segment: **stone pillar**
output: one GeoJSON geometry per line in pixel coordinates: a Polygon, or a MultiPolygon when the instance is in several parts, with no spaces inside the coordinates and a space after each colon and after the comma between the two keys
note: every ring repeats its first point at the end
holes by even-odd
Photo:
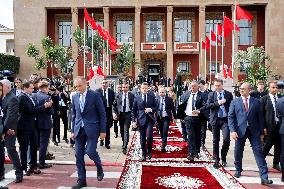
{"type": "MultiPolygon", "coordinates": [[[[104,19],[104,29],[108,31],[109,33],[109,7],[103,7],[104,19]]],[[[108,61],[107,56],[105,53],[105,61],[107,65],[105,74],[108,75],[110,74],[110,70],[109,70],[110,68],[109,63],[109,59],[108,61]]]]}
{"type": "MultiPolygon", "coordinates": [[[[76,29],[76,28],[78,25],[78,9],[77,7],[73,7],[71,8],[72,18],[72,33],[74,33],[76,29]]],[[[73,36],[72,37],[71,45],[72,49],[72,59],[75,61],[77,59],[78,53],[79,48],[73,36]]],[[[74,77],[78,76],[78,69],[79,65],[78,62],[76,62],[74,67],[73,76],[74,77]]]]}
{"type": "Polygon", "coordinates": [[[199,30],[199,39],[195,41],[199,41],[200,42],[199,49],[200,47],[199,60],[199,76],[202,76],[203,79],[206,80],[206,76],[208,72],[208,68],[206,63],[205,65],[205,50],[202,50],[202,46],[201,39],[201,37],[204,42],[205,40],[206,33],[205,28],[205,19],[206,21],[205,14],[205,7],[204,5],[200,5],[199,8],[199,26],[198,24],[199,30]],[[206,74],[205,72],[206,70],[206,74]]]}
{"type": "Polygon", "coordinates": [[[140,48],[141,44],[140,35],[140,27],[141,7],[135,7],[135,22],[134,27],[135,33],[134,31],[135,39],[134,44],[135,54],[135,58],[139,64],[140,65],[136,64],[135,67],[135,81],[138,77],[139,71],[139,67],[140,67],[142,63],[141,60],[141,52],[140,48]]]}
{"type": "Polygon", "coordinates": [[[168,6],[167,9],[167,43],[167,74],[167,78],[171,78],[172,83],[173,81],[173,68],[174,70],[173,63],[173,34],[172,36],[173,30],[173,15],[172,17],[173,11],[173,6],[168,6]]]}
{"type": "MultiPolygon", "coordinates": [[[[238,66],[234,64],[234,68],[231,69],[234,69],[233,74],[233,83],[234,85],[238,84],[239,81],[238,80],[239,73],[238,66]]],[[[234,53],[233,51],[231,52],[235,54],[238,50],[238,41],[239,43],[238,36],[238,32],[233,33],[231,34],[234,35],[234,53]]],[[[235,9],[235,5],[232,5],[232,20],[233,22],[235,20],[234,16],[235,17],[234,11],[235,9]]],[[[232,44],[233,46],[233,42],[232,40],[232,44]]],[[[237,20],[236,23],[234,24],[237,24],[237,20]]]]}

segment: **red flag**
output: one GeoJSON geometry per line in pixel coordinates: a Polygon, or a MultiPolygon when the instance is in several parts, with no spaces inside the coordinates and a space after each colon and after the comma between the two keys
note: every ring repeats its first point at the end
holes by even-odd
{"type": "Polygon", "coordinates": [[[228,68],[228,73],[227,74],[229,78],[233,79],[232,72],[231,68],[228,68]]]}
{"type": "Polygon", "coordinates": [[[90,17],[86,8],[84,8],[84,19],[88,22],[92,21],[91,20],[91,17],[90,17]]]}
{"type": "Polygon", "coordinates": [[[220,39],[218,39],[213,31],[211,29],[211,41],[216,41],[216,39],[218,43],[221,43],[220,39]]]}
{"type": "Polygon", "coordinates": [[[206,46],[210,47],[211,43],[209,38],[206,36],[206,41],[205,42],[206,46]]]}
{"type": "Polygon", "coordinates": [[[248,12],[243,9],[238,5],[236,7],[236,20],[246,19],[247,20],[252,21],[253,19],[253,15],[252,15],[248,12]]]}
{"type": "Polygon", "coordinates": [[[227,77],[227,72],[225,66],[223,64],[223,74],[225,80],[227,77]]]}
{"type": "Polygon", "coordinates": [[[228,36],[231,31],[234,30],[234,24],[235,26],[236,31],[240,31],[239,27],[235,24],[234,23],[233,21],[228,18],[229,17],[224,16],[224,36],[228,36]]]}
{"type": "Polygon", "coordinates": [[[98,27],[93,17],[92,17],[89,23],[90,23],[91,26],[93,30],[97,30],[98,28],[98,27]]]}
{"type": "Polygon", "coordinates": [[[94,72],[92,68],[91,66],[88,78],[88,80],[91,80],[94,76],[94,72]]]}
{"type": "Polygon", "coordinates": [[[222,24],[218,23],[220,24],[217,24],[218,34],[220,36],[222,36],[222,32],[223,28],[222,24]]]}
{"type": "Polygon", "coordinates": [[[208,50],[209,49],[210,41],[209,44],[206,44],[206,42],[202,41],[202,49],[204,49],[208,50]]]}
{"type": "Polygon", "coordinates": [[[105,79],[106,77],[102,70],[100,66],[98,66],[97,73],[99,75],[104,76],[105,79]]]}
{"type": "Polygon", "coordinates": [[[100,27],[102,26],[98,24],[97,27],[98,32],[101,37],[103,37],[104,41],[105,39],[105,34],[102,27],[100,27]]]}

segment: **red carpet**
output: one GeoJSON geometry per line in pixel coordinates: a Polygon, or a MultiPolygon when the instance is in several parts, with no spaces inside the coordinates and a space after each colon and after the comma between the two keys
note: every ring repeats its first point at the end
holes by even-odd
{"type": "Polygon", "coordinates": [[[161,141],[159,140],[154,140],[153,143],[153,147],[152,154],[153,158],[186,158],[188,153],[187,142],[172,141],[168,141],[167,143],[166,150],[168,152],[162,152],[161,149],[161,141]]]}

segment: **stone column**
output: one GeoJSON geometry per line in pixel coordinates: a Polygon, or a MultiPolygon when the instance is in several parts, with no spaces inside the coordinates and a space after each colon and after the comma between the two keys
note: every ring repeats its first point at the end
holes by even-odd
{"type": "MultiPolygon", "coordinates": [[[[233,83],[234,85],[238,84],[239,80],[238,82],[239,71],[237,65],[234,64],[234,68],[231,69],[234,69],[233,74],[233,83]]],[[[239,43],[238,36],[238,32],[233,33],[231,34],[234,35],[234,53],[233,51],[231,52],[235,54],[238,50],[238,41],[239,43]]],[[[235,9],[235,5],[232,5],[232,21],[236,20],[235,19],[234,17],[235,17],[234,11],[235,9]]],[[[232,40],[232,44],[233,46],[233,42],[232,40]]],[[[236,23],[234,24],[237,24],[237,20],[236,23]]]]}
{"type": "Polygon", "coordinates": [[[173,35],[172,37],[173,29],[173,15],[172,17],[173,11],[173,6],[168,6],[167,9],[167,43],[167,74],[167,78],[171,78],[172,83],[173,81],[173,68],[174,70],[173,63],[173,35]]]}
{"type": "Polygon", "coordinates": [[[204,5],[200,5],[199,8],[199,26],[198,24],[199,30],[199,39],[195,41],[199,41],[200,42],[199,49],[200,47],[199,56],[199,76],[202,76],[203,79],[206,80],[206,76],[208,72],[208,68],[206,64],[205,63],[205,52],[202,48],[201,37],[204,42],[205,40],[206,33],[205,28],[205,19],[206,21],[205,14],[205,7],[204,5]],[[205,72],[206,70],[206,74],[205,72]]]}
{"type": "Polygon", "coordinates": [[[135,39],[134,44],[135,54],[135,58],[139,64],[140,65],[136,64],[135,67],[135,80],[137,79],[139,72],[139,68],[141,65],[142,64],[141,59],[141,53],[140,48],[141,44],[140,35],[140,27],[141,7],[135,7],[135,18],[134,31],[135,39]]]}
{"type": "MultiPolygon", "coordinates": [[[[74,33],[76,29],[76,28],[78,25],[78,9],[77,7],[73,7],[71,8],[72,18],[72,33],[74,33]]],[[[78,53],[79,48],[73,36],[72,37],[71,45],[72,49],[72,59],[75,61],[77,59],[78,53]]],[[[76,62],[74,67],[73,76],[74,77],[78,76],[78,69],[79,65],[78,62],[76,62]]]]}
{"type": "MultiPolygon", "coordinates": [[[[108,31],[109,33],[109,7],[103,7],[104,19],[104,29],[108,31]]],[[[110,73],[109,67],[110,68],[108,59],[107,58],[106,53],[105,55],[105,61],[107,65],[105,74],[107,75],[111,74],[110,73]]]]}

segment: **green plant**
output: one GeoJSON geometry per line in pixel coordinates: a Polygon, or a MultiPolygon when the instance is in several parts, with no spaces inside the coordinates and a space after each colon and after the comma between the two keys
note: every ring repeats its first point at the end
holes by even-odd
{"type": "Polygon", "coordinates": [[[19,72],[20,64],[20,58],[16,56],[12,55],[8,55],[0,53],[0,68],[1,72],[3,70],[10,70],[16,74],[20,73],[19,72]]]}
{"type": "Polygon", "coordinates": [[[137,63],[136,59],[135,58],[134,53],[132,49],[131,44],[122,44],[124,45],[120,46],[120,50],[116,57],[116,60],[111,63],[113,63],[112,66],[114,70],[118,73],[120,73],[126,75],[128,74],[130,66],[137,63]]]}
{"type": "Polygon", "coordinates": [[[272,71],[270,69],[270,65],[268,65],[264,62],[270,60],[269,56],[265,54],[265,51],[263,47],[259,47],[251,46],[252,47],[248,47],[246,51],[239,50],[236,54],[235,63],[238,67],[240,71],[245,71],[247,75],[245,81],[250,83],[255,86],[258,80],[263,80],[261,81],[267,82],[268,78],[272,75],[272,71]]]}

